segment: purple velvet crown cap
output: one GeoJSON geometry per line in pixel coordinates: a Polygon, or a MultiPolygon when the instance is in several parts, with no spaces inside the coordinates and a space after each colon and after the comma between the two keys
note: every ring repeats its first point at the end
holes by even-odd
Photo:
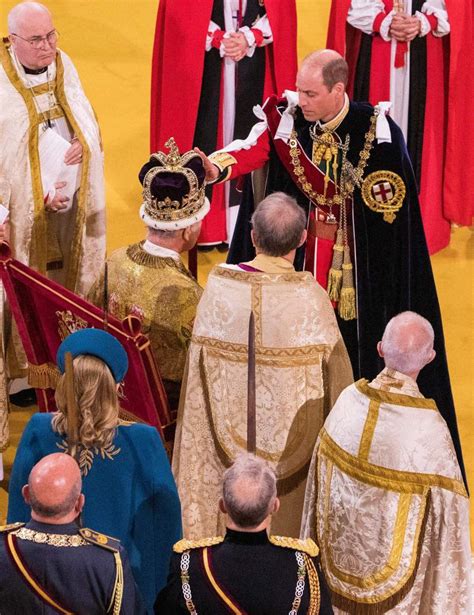
{"type": "MultiPolygon", "coordinates": [[[[182,171],[178,169],[165,171],[155,175],[150,184],[150,191],[153,198],[162,201],[167,197],[172,200],[180,201],[189,194],[190,188],[188,180],[182,171]]],[[[197,153],[181,168],[189,168],[194,172],[197,178],[199,189],[203,185],[205,177],[205,172],[202,159],[197,153]]],[[[148,171],[157,166],[162,167],[161,162],[155,158],[150,158],[150,161],[145,164],[140,171],[139,175],[139,179],[143,186],[144,179],[148,171]]]]}

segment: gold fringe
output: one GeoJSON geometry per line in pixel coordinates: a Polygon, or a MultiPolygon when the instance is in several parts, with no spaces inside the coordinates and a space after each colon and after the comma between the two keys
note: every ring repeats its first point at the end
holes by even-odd
{"type": "Polygon", "coordinates": [[[342,268],[342,288],[340,294],[338,309],[338,313],[343,320],[351,320],[356,318],[356,308],[355,291],[353,277],[353,267],[351,260],[350,249],[348,245],[344,245],[344,254],[342,268]]]}
{"type": "Polygon", "coordinates": [[[44,363],[39,365],[35,365],[30,363],[28,365],[28,384],[35,388],[46,389],[48,388],[55,389],[58,383],[60,377],[60,373],[57,367],[51,363],[44,363]]]}
{"type": "Polygon", "coordinates": [[[328,288],[327,290],[329,297],[332,301],[339,301],[340,293],[342,285],[342,270],[337,270],[332,268],[329,270],[328,281],[328,288]]]}
{"type": "Polygon", "coordinates": [[[344,320],[351,320],[356,318],[355,292],[355,288],[342,288],[339,301],[338,308],[338,312],[340,316],[344,320]]]}

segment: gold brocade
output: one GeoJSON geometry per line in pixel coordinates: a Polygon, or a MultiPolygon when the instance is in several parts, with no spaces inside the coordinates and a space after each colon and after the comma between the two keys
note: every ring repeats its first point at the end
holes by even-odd
{"type": "Polygon", "coordinates": [[[401,615],[443,613],[468,613],[470,603],[470,554],[468,528],[468,498],[447,428],[432,400],[423,399],[413,379],[386,368],[373,382],[359,381],[342,392],[321,432],[310,469],[302,519],[302,537],[317,534],[321,552],[321,561],[331,593],[335,613],[353,613],[357,615],[377,615],[388,612],[401,615]]]}
{"type": "Polygon", "coordinates": [[[269,274],[217,267],[211,273],[197,312],[188,358],[187,373],[183,381],[173,460],[173,468],[182,504],[184,534],[187,539],[218,534],[223,531],[223,517],[218,511],[222,473],[247,446],[247,331],[249,310],[255,315],[257,454],[268,461],[276,471],[281,508],[272,519],[272,532],[294,537],[299,535],[300,515],[308,466],[317,436],[326,414],[344,384],[352,380],[351,369],[329,298],[309,273],[293,272],[269,274]]]}
{"type": "Polygon", "coordinates": [[[316,557],[319,553],[319,550],[316,544],[313,540],[309,538],[304,540],[297,539],[285,536],[281,536],[269,535],[269,541],[273,544],[280,547],[301,551],[307,554],[312,557],[316,557]]]}
{"type": "MultiPolygon", "coordinates": [[[[187,349],[191,339],[192,328],[196,309],[202,290],[183,264],[171,258],[163,258],[147,253],[140,242],[127,248],[122,248],[113,253],[108,260],[108,282],[109,312],[121,320],[130,313],[139,318],[142,324],[142,331],[150,340],[153,353],[163,379],[177,382],[181,381],[186,359],[187,349]]],[[[104,299],[104,278],[102,273],[99,279],[90,290],[89,299],[96,305],[102,307],[104,299]]]]}

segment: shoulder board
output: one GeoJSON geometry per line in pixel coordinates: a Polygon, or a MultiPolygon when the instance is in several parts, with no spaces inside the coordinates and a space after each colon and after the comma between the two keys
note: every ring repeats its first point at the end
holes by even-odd
{"type": "Polygon", "coordinates": [[[136,421],[127,420],[119,418],[118,423],[119,426],[124,426],[126,427],[137,424],[136,423],[136,421]]]}
{"type": "Polygon", "coordinates": [[[88,542],[95,545],[106,549],[115,552],[119,551],[120,545],[120,541],[117,539],[95,531],[88,528],[80,528],[79,531],[80,535],[88,542]]]}
{"type": "Polygon", "coordinates": [[[26,524],[22,522],[16,522],[14,523],[4,525],[0,525],[0,533],[7,533],[20,528],[24,526],[26,524]]]}
{"type": "Polygon", "coordinates": [[[316,557],[319,553],[319,549],[315,542],[310,538],[303,540],[298,539],[290,537],[280,536],[270,536],[269,540],[273,545],[286,548],[292,549],[298,551],[304,552],[312,557],[316,557]]]}
{"type": "Polygon", "coordinates": [[[207,547],[216,545],[221,543],[225,540],[223,536],[213,537],[205,538],[197,540],[189,540],[183,539],[177,542],[173,547],[173,551],[177,553],[182,553],[189,550],[194,549],[207,547]]]}

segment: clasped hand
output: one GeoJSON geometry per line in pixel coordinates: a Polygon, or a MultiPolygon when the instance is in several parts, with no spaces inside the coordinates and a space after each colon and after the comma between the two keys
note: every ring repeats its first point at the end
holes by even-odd
{"type": "Polygon", "coordinates": [[[243,33],[239,32],[231,32],[229,36],[222,39],[222,43],[224,47],[224,56],[233,59],[236,63],[242,59],[246,56],[248,48],[248,43],[243,33]]]}
{"type": "Polygon", "coordinates": [[[409,15],[405,13],[396,13],[393,17],[389,32],[390,37],[400,42],[408,42],[414,39],[421,31],[421,20],[416,16],[409,15]]]}

